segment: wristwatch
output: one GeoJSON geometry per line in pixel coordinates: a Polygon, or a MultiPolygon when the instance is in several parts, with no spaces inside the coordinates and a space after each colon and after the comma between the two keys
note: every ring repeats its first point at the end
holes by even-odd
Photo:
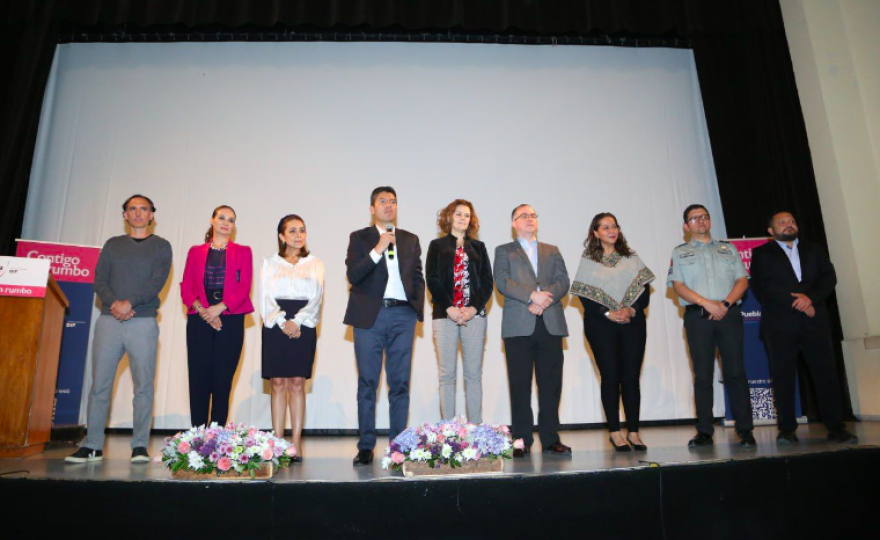
{"type": "Polygon", "coordinates": [[[728,309],[731,307],[731,303],[726,300],[723,300],[722,303],[723,306],[728,309]]]}

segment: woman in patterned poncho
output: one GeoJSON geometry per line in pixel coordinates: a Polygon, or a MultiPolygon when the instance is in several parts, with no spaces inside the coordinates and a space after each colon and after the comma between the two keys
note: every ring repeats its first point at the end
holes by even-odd
{"type": "Polygon", "coordinates": [[[646,322],[644,312],[650,301],[649,284],[655,276],[628,245],[615,216],[610,213],[600,213],[593,218],[578,271],[570,292],[579,297],[584,307],[584,332],[592,350],[601,375],[601,398],[610,434],[610,441],[616,451],[647,450],[638,433],[640,400],[639,378],[646,345],[646,322]],[[620,430],[619,405],[622,394],[628,434],[625,439],[620,430]]]}

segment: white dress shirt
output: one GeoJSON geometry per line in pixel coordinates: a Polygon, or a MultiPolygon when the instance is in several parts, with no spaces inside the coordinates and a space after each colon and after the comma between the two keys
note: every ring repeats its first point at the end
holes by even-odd
{"type": "MultiPolygon", "coordinates": [[[[407,301],[406,293],[401,278],[399,266],[399,255],[395,246],[395,256],[393,260],[386,256],[384,257],[387,265],[388,275],[388,280],[383,298],[407,301]]],[[[377,254],[374,249],[370,251],[370,256],[374,263],[379,263],[384,254],[377,254]]],[[[380,235],[388,232],[377,224],[375,225],[380,235]]],[[[396,234],[396,227],[391,230],[396,234]]]]}
{"type": "Polygon", "coordinates": [[[790,247],[786,242],[777,241],[777,242],[783,250],[789,260],[793,270],[799,282],[802,282],[802,271],[798,248],[799,239],[795,239],[790,247]]]}
{"type": "Polygon", "coordinates": [[[277,254],[264,258],[261,276],[260,311],[265,327],[281,326],[290,316],[280,308],[276,300],[308,300],[307,304],[294,315],[292,319],[297,326],[315,328],[320,319],[320,312],[323,292],[324,268],[322,261],[313,255],[302,258],[294,265],[277,254]]]}

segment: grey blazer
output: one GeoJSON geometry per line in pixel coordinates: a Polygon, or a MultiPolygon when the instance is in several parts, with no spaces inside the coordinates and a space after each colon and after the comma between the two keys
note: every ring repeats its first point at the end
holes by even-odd
{"type": "Polygon", "coordinates": [[[537,317],[528,311],[529,296],[540,286],[541,290],[550,292],[553,296],[553,304],[543,312],[543,320],[549,333],[555,336],[569,336],[561,301],[570,289],[570,281],[563,258],[556,246],[538,242],[538,274],[537,278],[527,255],[517,240],[497,247],[493,264],[495,283],[500,293],[505,297],[504,302],[502,324],[502,338],[528,336],[533,335],[537,317]]]}

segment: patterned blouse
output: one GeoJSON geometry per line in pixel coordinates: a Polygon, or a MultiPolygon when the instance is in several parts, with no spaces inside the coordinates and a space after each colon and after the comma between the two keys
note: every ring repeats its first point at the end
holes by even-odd
{"type": "Polygon", "coordinates": [[[454,291],[453,306],[460,308],[469,306],[470,294],[468,264],[469,260],[463,246],[457,248],[455,254],[453,270],[454,278],[454,291]]]}
{"type": "Polygon", "coordinates": [[[226,249],[220,250],[210,248],[208,254],[204,276],[204,285],[207,297],[210,305],[215,305],[221,302],[225,285],[226,257],[226,249]]]}

